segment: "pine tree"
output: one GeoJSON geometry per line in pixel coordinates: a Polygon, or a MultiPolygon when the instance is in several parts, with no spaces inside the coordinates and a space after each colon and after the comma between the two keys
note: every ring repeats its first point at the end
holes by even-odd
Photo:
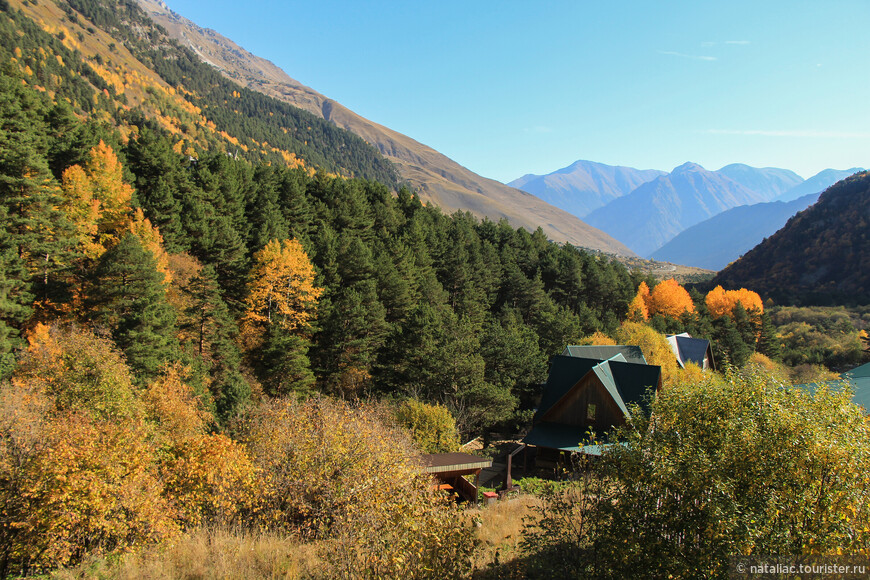
{"type": "Polygon", "coordinates": [[[86,304],[90,307],[92,321],[108,329],[116,343],[126,354],[129,364],[141,382],[156,376],[165,363],[176,358],[178,347],[175,330],[175,312],[166,298],[165,276],[157,270],[157,261],[134,234],[129,233],[102,256],[94,272],[86,304]]]}
{"type": "Polygon", "coordinates": [[[768,313],[761,313],[760,322],[760,332],[756,351],[762,354],[773,360],[781,360],[782,354],[782,346],[776,328],[773,324],[768,313]]]}
{"type": "Polygon", "coordinates": [[[255,354],[255,370],[267,394],[277,397],[292,395],[303,397],[312,394],[315,381],[308,355],[310,344],[307,338],[292,333],[278,325],[270,325],[262,345],[255,354]]]}
{"type": "Polygon", "coordinates": [[[8,235],[7,241],[27,269],[27,280],[35,300],[42,310],[52,310],[69,299],[66,274],[72,260],[72,229],[64,213],[56,210],[62,204],[58,189],[45,160],[46,140],[42,106],[29,91],[25,91],[4,77],[0,82],[0,205],[4,210],[3,226],[8,235]]]}
{"type": "MultiPolygon", "coordinates": [[[[20,331],[23,324],[32,314],[32,295],[28,293],[27,272],[25,265],[18,255],[17,249],[11,242],[9,233],[4,229],[0,229],[0,378],[6,378],[15,364],[14,351],[21,346],[20,331]]],[[[5,223],[5,208],[0,207],[0,223],[5,223]]]]}
{"type": "Polygon", "coordinates": [[[238,370],[241,364],[241,354],[236,342],[238,328],[222,298],[214,267],[207,265],[191,280],[187,290],[191,298],[190,304],[186,311],[186,322],[184,329],[190,331],[194,341],[196,355],[207,365],[208,373],[211,379],[210,389],[219,418],[228,418],[249,401],[251,391],[250,386],[238,370]]]}

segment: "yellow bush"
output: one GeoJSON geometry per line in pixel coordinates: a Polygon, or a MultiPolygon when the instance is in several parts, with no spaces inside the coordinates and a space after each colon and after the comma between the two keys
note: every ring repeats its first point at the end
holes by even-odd
{"type": "Polygon", "coordinates": [[[432,405],[414,399],[410,399],[399,404],[395,412],[396,418],[401,426],[409,430],[416,444],[423,453],[440,453],[458,451],[460,444],[455,420],[447,408],[442,405],[432,405]]]}

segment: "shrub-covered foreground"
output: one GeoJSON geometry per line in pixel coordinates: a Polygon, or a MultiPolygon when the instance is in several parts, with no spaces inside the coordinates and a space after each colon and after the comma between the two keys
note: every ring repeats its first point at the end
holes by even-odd
{"type": "Polygon", "coordinates": [[[870,554],[870,423],[862,410],[850,402],[848,394],[820,389],[814,396],[756,373],[721,377],[713,375],[700,382],[664,390],[655,402],[652,420],[637,413],[633,418],[633,429],[622,432],[622,444],[613,446],[599,461],[579,466],[576,485],[563,493],[551,495],[542,509],[542,519],[526,532],[528,557],[523,571],[532,577],[624,578],[628,577],[673,578],[727,577],[729,555],[870,554]]]}
{"type": "Polygon", "coordinates": [[[553,490],[544,500],[463,512],[435,493],[413,457],[418,452],[387,406],[352,405],[325,397],[262,400],[235,418],[224,432],[216,432],[207,404],[186,383],[186,368],[170,365],[147,385],[136,385],[123,358],[109,340],[77,327],[38,327],[9,382],[0,387],[0,575],[34,574],[63,568],[62,576],[437,578],[570,577],[600,578],[649,577],[724,577],[731,554],[870,554],[870,422],[847,394],[820,389],[813,394],[783,384],[757,366],[725,376],[711,374],[673,383],[659,393],[650,418],[636,411],[628,428],[602,458],[582,466],[573,485],[545,486],[553,490]],[[539,511],[524,530],[521,525],[529,509],[539,511]]]}
{"type": "Polygon", "coordinates": [[[171,366],[147,387],[135,387],[123,359],[108,340],[81,329],[40,328],[11,380],[0,389],[0,499],[4,508],[0,522],[0,575],[36,573],[102,556],[114,556],[161,543],[169,546],[184,533],[210,525],[237,530],[240,535],[280,534],[292,544],[317,540],[321,547],[319,576],[392,577],[407,572],[416,577],[455,577],[468,570],[475,540],[458,511],[435,493],[413,458],[415,453],[404,434],[384,424],[376,410],[318,397],[303,401],[273,399],[253,407],[236,421],[232,435],[209,432],[212,419],[184,379],[185,369],[171,366]]]}

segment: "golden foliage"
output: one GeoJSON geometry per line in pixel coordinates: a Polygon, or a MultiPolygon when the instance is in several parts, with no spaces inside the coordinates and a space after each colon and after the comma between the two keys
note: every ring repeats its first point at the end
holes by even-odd
{"type": "Polygon", "coordinates": [[[406,575],[425,578],[454,577],[467,569],[474,542],[460,515],[431,490],[430,480],[415,462],[413,449],[402,434],[384,424],[372,408],[353,408],[346,403],[317,397],[301,403],[293,400],[271,400],[253,410],[239,425],[242,437],[257,465],[263,472],[261,487],[267,490],[263,512],[267,524],[288,527],[303,535],[327,540],[323,556],[334,568],[333,575],[339,577],[398,577],[406,575]]]}
{"type": "Polygon", "coordinates": [[[161,487],[152,464],[153,450],[148,442],[148,430],[141,420],[122,421],[95,419],[82,413],[69,413],[55,418],[45,427],[45,445],[35,453],[22,476],[21,492],[27,503],[24,519],[18,523],[24,531],[19,540],[22,549],[30,551],[37,568],[60,566],[80,560],[85,553],[104,554],[165,539],[177,532],[171,505],[161,494],[161,487]]]}
{"type": "Polygon", "coordinates": [[[77,165],[67,168],[62,175],[63,208],[70,218],[76,230],[82,250],[86,257],[96,259],[116,243],[129,229],[133,188],[123,181],[123,173],[121,165],[110,146],[102,141],[90,151],[84,167],[77,165]]]}
{"type": "Polygon", "coordinates": [[[86,411],[101,417],[128,417],[140,415],[141,409],[133,390],[131,375],[121,355],[110,340],[96,336],[90,331],[76,327],[47,326],[40,324],[28,335],[28,347],[12,377],[13,384],[20,388],[37,388],[50,397],[59,411],[70,410],[86,411]]]}
{"type": "Polygon", "coordinates": [[[324,289],[314,286],[315,271],[300,243],[294,239],[280,241],[272,239],[265,247],[254,255],[254,264],[252,268],[248,285],[248,295],[245,301],[246,309],[243,320],[250,324],[276,323],[286,330],[295,330],[307,327],[314,315],[317,302],[324,289]]]}
{"type": "Polygon", "coordinates": [[[641,323],[627,321],[622,324],[617,332],[617,340],[622,344],[639,346],[641,349],[648,364],[661,366],[662,372],[662,378],[663,386],[668,386],[677,378],[679,367],[674,353],[665,336],[656,332],[653,328],[641,323]]]}
{"type": "Polygon", "coordinates": [[[395,411],[396,418],[400,425],[409,430],[414,441],[423,453],[441,453],[458,451],[460,446],[459,436],[455,420],[446,407],[439,404],[430,404],[414,399],[409,399],[399,404],[395,411]]]}
{"type": "Polygon", "coordinates": [[[169,265],[169,257],[163,247],[163,239],[157,227],[152,225],[150,221],[144,217],[144,211],[140,208],[136,208],[132,221],[130,222],[129,229],[139,240],[143,248],[152,253],[156,261],[156,268],[160,273],[164,275],[164,284],[169,285],[172,280],[172,274],[169,265]]]}
{"type": "Polygon", "coordinates": [[[642,322],[649,319],[649,309],[647,305],[650,299],[650,291],[648,285],[642,281],[638,288],[637,294],[629,305],[628,310],[628,320],[635,322],[642,322]]]}
{"type": "Polygon", "coordinates": [[[694,304],[688,292],[674,279],[670,279],[662,282],[655,286],[649,296],[647,306],[650,315],[660,314],[667,317],[674,318],[678,318],[685,312],[694,313],[694,304]]]}
{"type": "Polygon", "coordinates": [[[178,365],[169,366],[163,375],[149,385],[143,394],[142,398],[148,418],[156,424],[162,437],[170,444],[179,444],[205,432],[208,425],[213,421],[213,417],[203,406],[191,387],[184,382],[184,376],[189,370],[178,365]]]}
{"type": "Polygon", "coordinates": [[[609,336],[600,331],[596,331],[591,335],[585,337],[579,341],[579,345],[615,345],[617,344],[615,340],[609,336]]]}
{"type": "Polygon", "coordinates": [[[708,293],[705,299],[705,302],[710,313],[713,318],[718,318],[727,315],[733,317],[733,311],[738,303],[748,312],[754,316],[758,316],[763,313],[763,304],[759,295],[752,291],[742,288],[740,290],[726,291],[719,285],[708,293]]]}

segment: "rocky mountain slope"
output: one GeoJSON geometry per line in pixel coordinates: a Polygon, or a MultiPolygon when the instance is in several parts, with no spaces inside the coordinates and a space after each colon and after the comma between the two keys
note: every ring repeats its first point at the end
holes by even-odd
{"type": "Polygon", "coordinates": [[[202,59],[239,84],[297,106],[354,133],[373,145],[396,166],[402,179],[408,182],[424,201],[432,202],[447,211],[463,210],[495,220],[506,218],[515,226],[533,230],[540,226],[550,239],[621,255],[632,255],[631,250],[605,233],[584,223],[580,219],[529,194],[476,174],[436,151],[408,137],[362,117],[338,103],[297,82],[273,64],[248,52],[214,31],[205,29],[174,13],[160,0],[136,0],[154,21],[161,25],[176,39],[193,50],[202,59]]]}
{"type": "Polygon", "coordinates": [[[507,184],[533,194],[551,204],[582,218],[613,200],[629,193],[641,185],[666,173],[658,170],[640,170],[629,167],[608,165],[590,161],[580,160],[569,166],[545,175],[528,174],[507,184]]]}

